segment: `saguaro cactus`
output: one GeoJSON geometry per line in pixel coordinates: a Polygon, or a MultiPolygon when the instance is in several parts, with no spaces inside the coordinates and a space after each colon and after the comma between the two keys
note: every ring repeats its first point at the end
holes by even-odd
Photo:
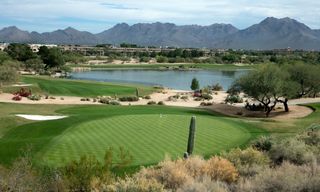
{"type": "Polygon", "coordinates": [[[191,119],[189,130],[189,135],[187,148],[187,152],[188,156],[192,155],[194,146],[194,142],[196,127],[196,118],[194,115],[191,119]]]}
{"type": "Polygon", "coordinates": [[[140,93],[139,95],[139,90],[140,89],[136,88],[136,97],[139,98],[140,93]]]}

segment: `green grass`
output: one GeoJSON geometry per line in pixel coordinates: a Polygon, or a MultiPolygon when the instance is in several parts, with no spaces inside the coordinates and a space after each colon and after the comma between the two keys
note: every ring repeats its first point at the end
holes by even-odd
{"type": "Polygon", "coordinates": [[[218,70],[229,70],[246,69],[250,69],[254,68],[260,64],[250,65],[245,65],[241,66],[232,64],[211,64],[207,63],[195,64],[182,64],[168,63],[164,63],[162,64],[120,64],[122,65],[116,64],[111,64],[91,65],[83,64],[77,65],[73,64],[68,66],[73,67],[89,67],[93,70],[98,70],[119,69],[159,69],[169,67],[175,67],[184,66],[184,68],[191,68],[189,67],[201,69],[218,70]]]}
{"type": "Polygon", "coordinates": [[[41,105],[1,104],[0,116],[1,120],[0,129],[0,163],[9,164],[20,155],[21,150],[32,145],[32,153],[36,164],[41,165],[58,166],[84,155],[96,155],[98,159],[102,159],[107,147],[113,147],[116,152],[118,147],[124,147],[134,156],[133,167],[140,165],[150,165],[162,160],[166,154],[174,158],[181,157],[186,148],[189,123],[190,119],[194,114],[197,118],[197,127],[195,147],[195,153],[206,157],[235,147],[244,147],[253,139],[261,135],[268,134],[278,137],[285,137],[293,135],[315,123],[320,124],[320,104],[309,104],[316,112],[304,118],[284,121],[267,121],[263,119],[239,118],[232,118],[209,112],[202,109],[183,108],[163,106],[67,106],[41,105]],[[35,122],[22,119],[13,115],[18,113],[33,114],[61,114],[71,116],[65,119],[51,121],[35,122]]]}
{"type": "MultiPolygon", "coordinates": [[[[65,96],[93,97],[100,96],[114,96],[115,94],[119,96],[128,96],[135,95],[136,91],[136,88],[138,88],[141,95],[147,95],[156,90],[151,87],[141,85],[127,84],[121,84],[100,82],[88,81],[74,80],[62,79],[58,79],[46,77],[24,76],[22,79],[22,81],[29,84],[33,84],[31,90],[36,93],[44,93],[52,95],[65,96]]],[[[13,92],[21,88],[6,87],[4,90],[6,92],[13,92]]]]}
{"type": "MultiPolygon", "coordinates": [[[[41,164],[57,166],[86,154],[96,155],[101,160],[108,146],[113,148],[123,147],[129,151],[134,157],[133,165],[143,165],[155,163],[162,160],[166,154],[174,158],[181,157],[186,150],[189,123],[191,116],[196,115],[197,119],[197,128],[195,148],[195,153],[206,156],[235,147],[246,145],[251,139],[255,138],[259,135],[267,133],[263,129],[259,129],[255,126],[244,122],[240,119],[236,119],[225,117],[202,110],[161,106],[82,106],[72,107],[60,106],[64,109],[45,111],[47,113],[59,113],[71,116],[68,118],[59,120],[40,122],[32,122],[12,127],[7,131],[0,140],[0,163],[8,164],[20,155],[20,150],[29,145],[32,146],[36,164],[41,164]],[[160,119],[160,114],[164,115],[160,119]]],[[[35,107],[30,114],[41,114],[42,108],[39,112],[35,107]]],[[[13,107],[18,106],[11,104],[2,104],[3,107],[13,107]]],[[[24,107],[31,109],[33,107],[25,104],[24,107]]]]}

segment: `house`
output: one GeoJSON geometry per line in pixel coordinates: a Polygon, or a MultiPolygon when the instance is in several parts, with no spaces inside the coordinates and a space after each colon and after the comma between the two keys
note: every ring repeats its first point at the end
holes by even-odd
{"type": "Polygon", "coordinates": [[[8,47],[8,44],[6,43],[0,43],[0,51],[4,51],[4,49],[8,47]]]}

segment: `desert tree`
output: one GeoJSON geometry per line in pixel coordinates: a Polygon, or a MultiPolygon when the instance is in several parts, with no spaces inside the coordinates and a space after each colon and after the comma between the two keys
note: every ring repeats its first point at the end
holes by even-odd
{"type": "Polygon", "coordinates": [[[237,89],[242,91],[252,98],[256,100],[263,105],[267,117],[269,116],[270,112],[274,109],[276,105],[281,99],[286,105],[288,100],[285,94],[290,94],[285,92],[287,86],[285,82],[288,76],[288,74],[280,69],[280,68],[274,65],[266,65],[261,67],[256,70],[250,71],[248,74],[241,77],[235,82],[233,86],[237,89]]]}

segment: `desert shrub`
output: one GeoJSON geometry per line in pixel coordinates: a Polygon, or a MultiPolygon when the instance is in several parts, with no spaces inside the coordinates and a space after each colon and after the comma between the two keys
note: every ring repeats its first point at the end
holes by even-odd
{"type": "Polygon", "coordinates": [[[54,96],[50,96],[49,99],[55,100],[56,98],[54,96]]]}
{"type": "Polygon", "coordinates": [[[64,100],[64,97],[60,97],[60,100],[64,100]]]}
{"type": "Polygon", "coordinates": [[[216,85],[215,83],[212,87],[212,90],[215,91],[223,91],[223,87],[218,83],[216,85]]]}
{"type": "Polygon", "coordinates": [[[319,164],[315,167],[305,165],[301,166],[294,165],[286,162],[279,167],[272,169],[266,169],[262,172],[254,177],[255,178],[245,180],[239,183],[235,191],[240,191],[249,192],[253,191],[257,192],[274,191],[274,192],[279,191],[284,191],[307,192],[315,192],[319,190],[320,186],[320,169],[319,164]]]}
{"type": "Polygon", "coordinates": [[[148,100],[151,99],[151,96],[148,95],[143,98],[148,100]]]}
{"type": "Polygon", "coordinates": [[[300,165],[311,162],[314,155],[310,152],[310,148],[302,141],[300,141],[295,138],[292,138],[288,139],[281,140],[272,145],[272,146],[269,152],[269,155],[272,161],[277,164],[281,164],[284,161],[288,161],[292,163],[300,165]]]}
{"type": "Polygon", "coordinates": [[[194,98],[194,101],[201,101],[205,100],[201,97],[198,97],[194,98]]]}
{"type": "Polygon", "coordinates": [[[125,102],[132,102],[139,101],[139,98],[135,96],[129,96],[127,97],[123,97],[119,98],[120,101],[125,102]]]}
{"type": "Polygon", "coordinates": [[[150,101],[146,104],[149,105],[155,105],[158,104],[154,101],[150,101]]]}
{"type": "Polygon", "coordinates": [[[28,96],[32,95],[32,93],[30,89],[28,90],[24,88],[21,88],[18,92],[14,93],[14,95],[18,95],[22,97],[30,97],[28,96]]]}
{"type": "Polygon", "coordinates": [[[179,99],[181,97],[179,96],[181,95],[177,94],[173,96],[171,96],[175,99],[179,99]]]}
{"type": "Polygon", "coordinates": [[[248,148],[244,150],[242,150],[238,148],[239,149],[234,149],[227,153],[223,153],[222,156],[224,157],[234,164],[241,176],[252,176],[258,173],[263,169],[267,167],[268,167],[270,160],[265,154],[257,150],[252,148],[248,148]]]}
{"type": "Polygon", "coordinates": [[[320,148],[320,125],[315,125],[317,124],[310,126],[307,130],[302,133],[298,135],[298,139],[302,141],[306,144],[312,146],[319,146],[320,148]]]}
{"type": "Polygon", "coordinates": [[[225,100],[226,103],[231,103],[229,104],[238,103],[243,103],[243,99],[238,95],[228,95],[226,99],[225,100]]]}
{"type": "Polygon", "coordinates": [[[108,104],[111,105],[121,105],[118,101],[112,100],[111,102],[110,100],[108,104]]]}
{"type": "Polygon", "coordinates": [[[14,95],[12,99],[14,101],[21,101],[22,99],[23,98],[19,95],[14,95]]]}
{"type": "Polygon", "coordinates": [[[41,100],[41,96],[39,95],[30,95],[28,98],[28,99],[33,101],[37,101],[41,100]]]}
{"type": "Polygon", "coordinates": [[[156,166],[148,168],[143,168],[136,176],[139,178],[156,179],[157,181],[162,183],[166,189],[171,189],[175,190],[183,185],[186,181],[191,180],[192,180],[192,178],[188,173],[184,166],[183,161],[183,160],[172,161],[170,160],[166,160],[162,162],[161,162],[156,166]]]}
{"type": "Polygon", "coordinates": [[[228,192],[230,191],[227,184],[223,182],[217,181],[212,181],[209,177],[205,176],[204,177],[196,178],[194,181],[186,183],[181,187],[178,190],[177,188],[177,192],[203,192],[207,191],[216,192],[228,192]]]}
{"type": "Polygon", "coordinates": [[[182,98],[181,99],[186,101],[187,99],[188,101],[189,97],[185,95],[180,97],[182,98]]]}
{"type": "Polygon", "coordinates": [[[203,175],[208,175],[212,180],[216,180],[223,181],[229,183],[235,182],[238,178],[238,173],[236,169],[232,163],[226,159],[219,157],[212,157],[212,158],[208,160],[204,166],[202,168],[203,175]]]}
{"type": "Polygon", "coordinates": [[[272,147],[273,143],[274,142],[272,138],[265,136],[263,136],[257,139],[258,140],[253,141],[251,146],[260,151],[266,151],[264,152],[270,151],[271,147],[272,147]]]}
{"type": "Polygon", "coordinates": [[[158,105],[164,105],[166,104],[162,101],[160,101],[159,100],[158,105]]]}
{"type": "Polygon", "coordinates": [[[0,167],[0,191],[2,192],[25,191],[36,191],[43,192],[48,191],[48,186],[46,185],[47,181],[44,181],[39,172],[34,168],[32,164],[31,157],[28,155],[23,155],[23,156],[14,161],[10,168],[10,169],[4,167],[0,167]]]}
{"type": "Polygon", "coordinates": [[[99,102],[103,104],[109,104],[110,100],[111,99],[103,97],[99,99],[99,102]]]}
{"type": "Polygon", "coordinates": [[[201,102],[200,106],[212,106],[214,104],[211,102],[201,102]]]}
{"type": "Polygon", "coordinates": [[[211,100],[214,98],[209,94],[202,94],[202,96],[201,97],[205,100],[211,100]]]}
{"type": "Polygon", "coordinates": [[[78,160],[73,161],[69,163],[65,166],[60,169],[63,174],[63,178],[67,181],[68,185],[69,191],[91,191],[92,188],[99,186],[111,184],[115,179],[114,171],[120,171],[132,161],[132,156],[126,151],[125,151],[121,147],[117,157],[120,159],[119,163],[114,164],[113,159],[113,150],[110,148],[106,151],[103,163],[97,160],[95,156],[83,156],[78,160]]]}
{"type": "Polygon", "coordinates": [[[87,101],[86,98],[81,98],[80,101],[87,101]]]}
{"type": "Polygon", "coordinates": [[[172,96],[169,96],[167,100],[168,101],[174,101],[174,102],[178,100],[172,96]]]}
{"type": "Polygon", "coordinates": [[[164,186],[158,182],[154,179],[138,178],[132,177],[134,178],[128,177],[126,179],[120,180],[110,185],[105,187],[102,190],[101,188],[96,191],[98,191],[120,192],[164,192],[164,186]]]}

